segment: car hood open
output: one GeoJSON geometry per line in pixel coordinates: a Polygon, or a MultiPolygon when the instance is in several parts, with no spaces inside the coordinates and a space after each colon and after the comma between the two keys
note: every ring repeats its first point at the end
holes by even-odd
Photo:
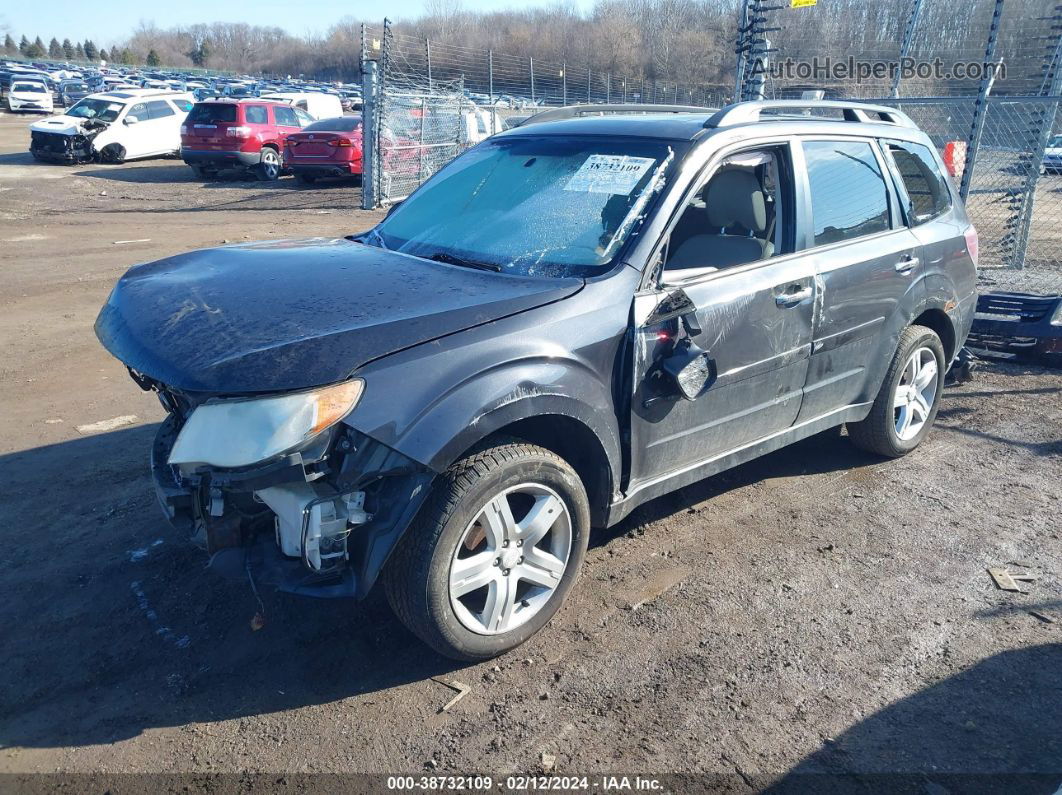
{"type": "Polygon", "coordinates": [[[114,356],[136,371],[177,389],[217,393],[259,393],[306,388],[340,381],[367,362],[403,349],[570,296],[583,287],[581,278],[535,278],[487,272],[425,260],[345,240],[310,239],[246,244],[192,252],[132,268],[118,281],[95,323],[97,337],[114,356]]]}

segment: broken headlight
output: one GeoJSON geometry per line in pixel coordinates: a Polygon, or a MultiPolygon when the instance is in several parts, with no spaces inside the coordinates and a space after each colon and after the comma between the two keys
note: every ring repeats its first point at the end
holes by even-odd
{"type": "Polygon", "coordinates": [[[359,378],[329,387],[262,398],[213,400],[198,406],[181,429],[168,458],[170,464],[203,464],[226,468],[248,466],[297,448],[340,420],[354,408],[363,393],[364,382],[359,378]]]}

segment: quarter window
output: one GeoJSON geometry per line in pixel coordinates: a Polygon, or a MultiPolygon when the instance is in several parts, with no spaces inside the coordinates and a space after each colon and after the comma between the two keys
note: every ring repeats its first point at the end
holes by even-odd
{"type": "Polygon", "coordinates": [[[950,193],[945,177],[941,173],[935,159],[927,146],[913,143],[892,141],[888,143],[888,149],[903,183],[908,199],[907,213],[911,226],[919,225],[939,216],[951,208],[950,193]]]}
{"type": "Polygon", "coordinates": [[[814,237],[815,245],[823,245],[856,238],[888,230],[890,226],[889,202],[886,184],[872,147],[868,142],[816,141],[803,143],[811,195],[814,237]]]}

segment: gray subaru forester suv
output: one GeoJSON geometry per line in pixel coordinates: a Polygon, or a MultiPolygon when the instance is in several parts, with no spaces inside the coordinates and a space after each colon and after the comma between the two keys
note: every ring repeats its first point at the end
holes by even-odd
{"type": "Polygon", "coordinates": [[[262,242],[193,252],[133,268],[118,282],[97,320],[96,333],[142,388],[155,391],[167,412],[151,452],[157,494],[170,521],[210,551],[214,567],[300,594],[362,598],[380,577],[396,614],[413,632],[444,655],[472,661],[511,650],[542,627],[563,603],[583,564],[590,529],[615,524],[645,501],[843,423],[854,443],[876,455],[899,458],[921,444],[935,419],[945,374],[969,332],[975,305],[977,238],[930,139],[898,110],[858,103],[751,102],[712,110],[584,106],[548,111],[481,143],[443,168],[368,233],[348,238],[262,242]]]}

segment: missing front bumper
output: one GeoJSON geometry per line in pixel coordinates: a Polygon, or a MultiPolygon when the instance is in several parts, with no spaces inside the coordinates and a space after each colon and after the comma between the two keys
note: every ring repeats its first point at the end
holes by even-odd
{"type": "Polygon", "coordinates": [[[400,454],[349,428],[339,428],[340,437],[320,459],[307,462],[298,453],[262,466],[236,472],[204,469],[187,478],[166,462],[179,428],[172,414],[159,428],[152,450],[151,465],[157,498],[172,525],[211,554],[211,568],[227,576],[244,577],[251,566],[256,580],[287,592],[326,597],[349,596],[363,597],[370,590],[392,551],[427,495],[434,473],[400,454]]]}

